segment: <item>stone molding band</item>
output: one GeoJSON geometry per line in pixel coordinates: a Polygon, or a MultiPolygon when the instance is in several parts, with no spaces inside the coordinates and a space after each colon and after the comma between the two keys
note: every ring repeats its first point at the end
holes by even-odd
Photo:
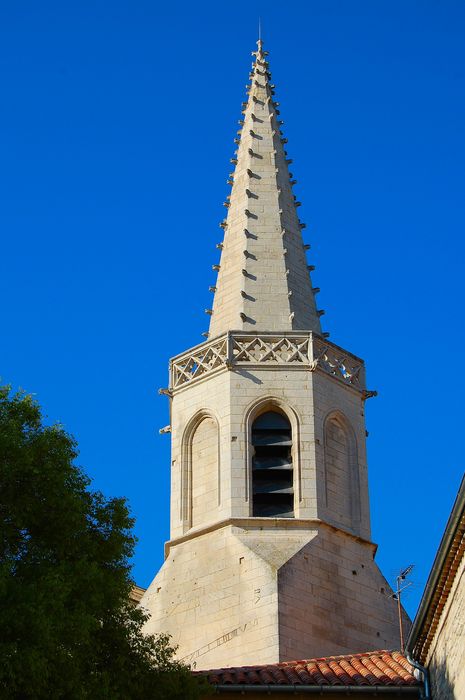
{"type": "Polygon", "coordinates": [[[340,533],[348,537],[352,540],[360,543],[370,548],[374,557],[377,551],[378,545],[372,541],[355,534],[349,530],[332,524],[324,520],[317,518],[306,519],[298,518],[265,518],[248,516],[250,517],[233,517],[224,519],[202,527],[192,529],[187,533],[181,536],[165,542],[165,559],[168,557],[172,548],[190,540],[198,537],[226,527],[234,527],[247,530],[255,530],[259,531],[265,528],[269,531],[271,529],[291,531],[314,530],[316,531],[321,528],[340,533]]]}

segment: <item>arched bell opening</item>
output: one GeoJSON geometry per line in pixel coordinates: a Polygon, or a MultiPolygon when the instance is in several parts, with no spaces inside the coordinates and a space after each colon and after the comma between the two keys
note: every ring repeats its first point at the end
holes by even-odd
{"type": "Polygon", "coordinates": [[[288,417],[274,410],[260,414],[253,422],[251,432],[252,456],[252,512],[254,517],[279,517],[290,518],[294,517],[294,470],[292,454],[292,429],[288,417]]]}

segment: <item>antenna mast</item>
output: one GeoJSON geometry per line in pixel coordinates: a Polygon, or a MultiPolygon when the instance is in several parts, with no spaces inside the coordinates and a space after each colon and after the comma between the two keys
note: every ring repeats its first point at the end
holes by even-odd
{"type": "Polygon", "coordinates": [[[402,618],[401,593],[412,585],[413,581],[406,581],[406,577],[410,574],[414,567],[414,565],[412,564],[400,571],[400,572],[396,578],[396,590],[392,597],[397,600],[399,626],[400,640],[400,647],[402,654],[404,651],[404,638],[402,618]]]}

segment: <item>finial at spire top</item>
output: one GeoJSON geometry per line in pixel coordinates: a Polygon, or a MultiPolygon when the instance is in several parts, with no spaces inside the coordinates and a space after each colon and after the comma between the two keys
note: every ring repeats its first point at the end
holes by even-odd
{"type": "Polygon", "coordinates": [[[256,56],[257,58],[260,57],[263,61],[263,57],[266,57],[269,53],[263,49],[263,41],[261,38],[261,29],[259,25],[259,38],[256,43],[257,43],[257,50],[256,52],[252,52],[252,55],[256,56]]]}
{"type": "Polygon", "coordinates": [[[263,42],[260,38],[257,42],[257,51],[251,53],[256,57],[256,58],[262,61],[264,60],[267,55],[268,57],[268,51],[263,50],[263,42]]]}

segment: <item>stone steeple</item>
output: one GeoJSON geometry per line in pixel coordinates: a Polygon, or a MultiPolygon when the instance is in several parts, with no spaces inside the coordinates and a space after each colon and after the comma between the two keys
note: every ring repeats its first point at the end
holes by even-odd
{"type": "Polygon", "coordinates": [[[398,647],[397,605],[374,560],[376,545],[371,542],[366,453],[365,400],[375,393],[366,390],[364,360],[327,340],[321,330],[307,269],[305,252],[282,141],[265,52],[259,41],[244,116],[208,340],[171,358],[169,387],[161,392],[169,396],[171,425],[162,432],[171,432],[171,526],[164,564],[140,602],[151,614],[146,631],[171,633],[180,657],[200,668],[261,664],[398,647]]]}
{"type": "Polygon", "coordinates": [[[235,167],[228,182],[232,185],[231,195],[225,203],[229,213],[222,225],[225,233],[220,262],[209,332],[211,338],[229,330],[311,330],[321,334],[320,320],[314,297],[316,290],[312,289],[301,230],[305,225],[299,221],[296,207],[300,206],[292,192],[293,181],[288,168],[290,162],[284,147],[287,141],[283,136],[278,104],[274,99],[274,89],[263,43],[259,40],[247,90],[249,99],[244,104],[237,139],[238,147],[232,161],[235,167]]]}

